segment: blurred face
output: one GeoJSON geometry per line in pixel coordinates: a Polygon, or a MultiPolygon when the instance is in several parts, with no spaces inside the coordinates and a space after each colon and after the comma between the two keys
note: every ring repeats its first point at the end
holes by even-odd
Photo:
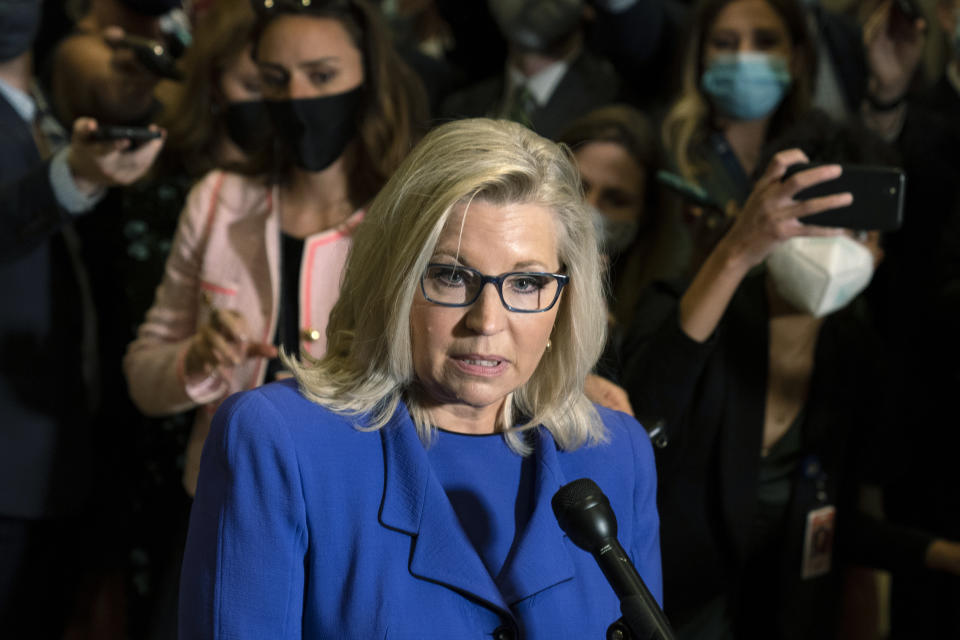
{"type": "Polygon", "coordinates": [[[946,36],[952,45],[955,58],[960,58],[960,27],[957,26],[960,21],[960,0],[953,0],[953,2],[942,0],[936,5],[936,16],[940,26],[946,36]]]}
{"type": "Polygon", "coordinates": [[[646,172],[621,145],[614,142],[593,142],[580,146],[574,154],[581,176],[587,202],[597,209],[609,220],[621,222],[642,220],[646,178],[646,172]]]}
{"type": "Polygon", "coordinates": [[[756,52],[782,56],[790,65],[792,49],[788,28],[780,15],[764,0],[736,0],[722,9],[707,32],[703,49],[704,54],[703,67],[707,68],[712,58],[718,54],[756,52]]]}
{"type": "Polygon", "coordinates": [[[346,92],[362,84],[364,78],[362,55],[341,23],[335,19],[296,15],[283,15],[273,20],[262,34],[258,47],[258,65],[263,85],[263,98],[270,100],[283,100],[320,97],[346,92]]]}
{"type": "MultiPolygon", "coordinates": [[[[466,307],[445,307],[426,301],[419,286],[411,311],[410,320],[415,375],[425,392],[424,400],[435,423],[449,430],[492,433],[497,414],[507,395],[525,383],[537,367],[548,342],[562,298],[550,310],[539,313],[520,313],[508,311],[503,305],[495,285],[487,282],[475,303],[466,307]]],[[[475,199],[469,206],[465,219],[462,205],[451,215],[429,262],[470,267],[489,276],[518,271],[535,271],[557,273],[561,267],[557,251],[557,224],[553,212],[539,205],[527,204],[494,205],[475,199]]]]}
{"type": "Polygon", "coordinates": [[[240,102],[260,100],[262,97],[260,75],[251,57],[251,47],[249,46],[228,62],[220,77],[220,90],[226,102],[240,102]]]}

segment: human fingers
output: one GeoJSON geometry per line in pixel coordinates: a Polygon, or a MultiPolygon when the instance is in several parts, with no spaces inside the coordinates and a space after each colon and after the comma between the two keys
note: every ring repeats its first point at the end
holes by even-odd
{"type": "Polygon", "coordinates": [[[803,150],[796,148],[781,151],[774,155],[764,172],[757,181],[754,190],[757,191],[761,190],[767,186],[781,180],[789,167],[795,164],[804,164],[810,162],[803,150]]]}
{"type": "Polygon", "coordinates": [[[244,351],[242,345],[230,340],[221,333],[211,327],[205,334],[205,338],[209,345],[213,363],[218,366],[225,367],[232,367],[241,363],[244,359],[244,351]]]}
{"type": "Polygon", "coordinates": [[[273,345],[268,343],[254,342],[246,344],[246,358],[252,358],[257,357],[274,358],[278,356],[278,349],[273,345]]]}
{"type": "Polygon", "coordinates": [[[226,339],[239,344],[246,342],[248,335],[246,323],[242,315],[238,311],[227,309],[214,309],[211,315],[210,324],[217,332],[223,335],[226,339]]]}
{"type": "Polygon", "coordinates": [[[198,331],[192,339],[185,357],[184,366],[187,377],[192,378],[203,378],[210,375],[213,371],[222,365],[228,366],[229,359],[218,352],[215,335],[208,325],[198,331]]]}
{"type": "Polygon", "coordinates": [[[815,185],[835,179],[841,176],[843,172],[842,166],[838,164],[829,164],[810,168],[798,171],[782,181],[780,186],[779,195],[785,197],[792,198],[798,193],[815,185]]]}
{"type": "Polygon", "coordinates": [[[612,409],[634,416],[634,413],[627,394],[622,388],[615,386],[605,395],[608,402],[607,406],[612,409]]]}
{"type": "Polygon", "coordinates": [[[123,162],[118,164],[118,169],[113,178],[117,184],[129,184],[138,180],[147,173],[159,154],[165,142],[165,138],[161,137],[147,142],[136,149],[128,150],[123,154],[123,162]]]}
{"type": "Polygon", "coordinates": [[[592,374],[586,377],[584,384],[584,392],[588,399],[595,403],[608,408],[634,415],[626,391],[614,383],[598,375],[592,374]]]}
{"type": "Polygon", "coordinates": [[[100,33],[105,42],[114,47],[122,46],[126,34],[123,28],[117,25],[110,25],[103,28],[100,33]]]}
{"type": "Polygon", "coordinates": [[[805,217],[826,211],[846,207],[853,203],[853,194],[849,192],[842,192],[800,201],[789,211],[790,217],[794,217],[801,220],[805,217]]]}
{"type": "Polygon", "coordinates": [[[74,120],[72,129],[71,142],[85,142],[89,140],[93,133],[98,128],[98,124],[95,119],[88,117],[79,117],[74,120]]]}

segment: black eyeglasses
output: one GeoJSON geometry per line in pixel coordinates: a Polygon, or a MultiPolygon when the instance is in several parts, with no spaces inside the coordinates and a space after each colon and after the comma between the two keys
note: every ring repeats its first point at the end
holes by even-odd
{"type": "Polygon", "coordinates": [[[569,281],[568,275],[541,272],[511,272],[496,276],[485,275],[474,269],[463,266],[431,263],[426,268],[421,278],[421,290],[426,300],[442,306],[465,307],[474,303],[487,283],[494,284],[504,307],[509,311],[523,313],[535,313],[547,311],[555,305],[563,288],[569,281]]]}

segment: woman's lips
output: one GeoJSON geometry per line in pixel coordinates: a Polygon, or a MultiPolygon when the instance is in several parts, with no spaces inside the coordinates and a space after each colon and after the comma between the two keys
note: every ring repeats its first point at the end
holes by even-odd
{"type": "Polygon", "coordinates": [[[460,370],[471,375],[492,377],[502,374],[510,363],[505,358],[496,355],[476,354],[461,354],[450,357],[460,370]]]}

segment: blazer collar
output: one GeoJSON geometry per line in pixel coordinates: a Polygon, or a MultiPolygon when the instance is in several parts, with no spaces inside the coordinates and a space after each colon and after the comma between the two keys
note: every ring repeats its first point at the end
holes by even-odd
{"type": "Polygon", "coordinates": [[[425,450],[405,407],[401,404],[381,433],[384,450],[385,470],[384,490],[379,519],[383,525],[414,537],[409,569],[414,576],[443,585],[509,613],[509,605],[574,577],[574,569],[560,529],[553,515],[550,500],[565,480],[558,464],[556,446],[550,434],[543,428],[536,431],[534,505],[528,522],[496,580],[490,575],[465,533],[442,487],[432,471],[425,450]]]}

